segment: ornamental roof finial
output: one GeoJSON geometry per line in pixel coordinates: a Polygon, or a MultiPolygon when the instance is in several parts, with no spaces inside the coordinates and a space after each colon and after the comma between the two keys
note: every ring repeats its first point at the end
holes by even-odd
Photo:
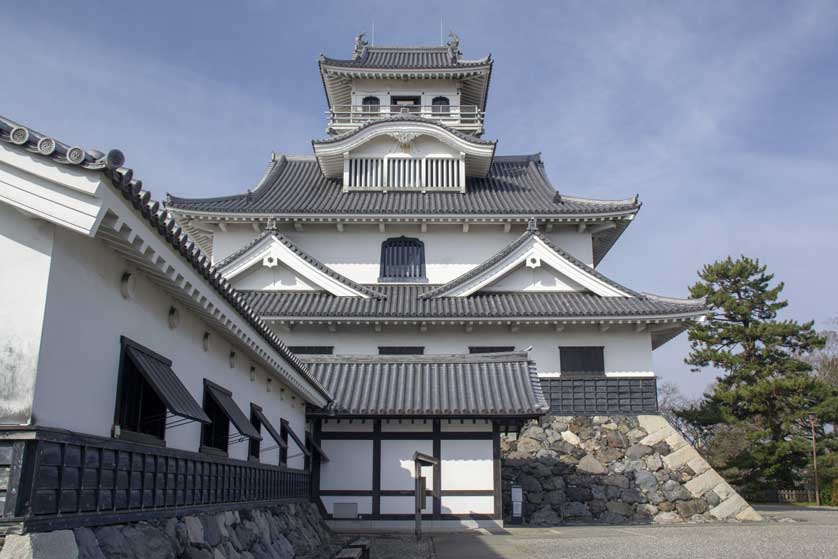
{"type": "Polygon", "coordinates": [[[456,61],[462,53],[459,51],[460,39],[458,35],[452,31],[449,31],[448,38],[449,36],[449,40],[447,44],[451,55],[452,61],[456,61]]]}
{"type": "Polygon", "coordinates": [[[355,60],[361,57],[365,49],[368,45],[368,42],[364,38],[367,32],[362,32],[355,37],[355,42],[352,56],[355,60]]]}

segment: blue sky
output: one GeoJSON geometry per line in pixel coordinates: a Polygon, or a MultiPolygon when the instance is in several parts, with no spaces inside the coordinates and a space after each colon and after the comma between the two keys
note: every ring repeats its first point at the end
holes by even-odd
{"type": "MultiPolygon", "coordinates": [[[[375,23],[375,44],[438,44],[441,19],[461,36],[464,55],[476,58],[491,52],[496,62],[487,106],[487,137],[499,139],[498,154],[541,152],[554,185],[565,194],[618,198],[639,193],[645,207],[600,267],[603,272],[635,289],[683,297],[701,265],[731,254],[758,257],[787,284],[788,318],[816,320],[821,327],[838,314],[836,242],[838,231],[838,2],[420,2],[407,9],[394,2],[135,2],[5,2],[0,113],[74,144],[106,150],[117,146],[156,198],[168,191],[189,197],[239,192],[255,184],[272,151],[310,153],[310,139],[323,135],[325,102],[316,64],[320,52],[338,57],[350,55],[354,35],[375,23]]],[[[685,334],[654,353],[657,373],[696,395],[714,378],[714,372],[691,373],[682,361],[688,349],[685,334]]]]}

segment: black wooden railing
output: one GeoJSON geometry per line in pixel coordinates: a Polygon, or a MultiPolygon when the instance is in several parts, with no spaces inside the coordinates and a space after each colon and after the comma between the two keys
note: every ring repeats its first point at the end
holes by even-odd
{"type": "Polygon", "coordinates": [[[55,529],[68,526],[137,520],[207,509],[229,508],[236,504],[270,504],[292,500],[308,500],[311,493],[309,472],[266,464],[209,456],[197,453],[143,445],[122,441],[55,431],[27,432],[30,440],[10,440],[16,435],[6,432],[0,443],[0,461],[8,462],[8,480],[5,488],[1,488],[3,521],[23,523],[24,528],[55,529]]]}
{"type": "Polygon", "coordinates": [[[542,378],[541,382],[544,395],[549,405],[551,415],[578,415],[658,413],[656,378],[599,378],[561,377],[559,378],[542,378]]]}

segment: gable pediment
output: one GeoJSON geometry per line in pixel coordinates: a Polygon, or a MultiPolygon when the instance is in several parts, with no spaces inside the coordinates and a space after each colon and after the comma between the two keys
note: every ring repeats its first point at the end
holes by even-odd
{"type": "Polygon", "coordinates": [[[635,293],[609,280],[588,266],[554,245],[537,231],[531,230],[496,255],[479,266],[456,279],[427,293],[424,297],[466,297],[479,292],[506,291],[516,292],[541,291],[590,292],[602,297],[634,297],[635,293]]]}
{"type": "Polygon", "coordinates": [[[276,231],[268,230],[242,249],[218,264],[223,276],[239,289],[254,290],[324,291],[339,297],[378,297],[382,294],[355,283],[321,263],[305,253],[276,231]]]}

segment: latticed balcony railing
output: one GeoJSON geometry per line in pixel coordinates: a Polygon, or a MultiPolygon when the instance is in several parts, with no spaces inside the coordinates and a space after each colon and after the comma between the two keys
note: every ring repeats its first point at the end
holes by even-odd
{"type": "Polygon", "coordinates": [[[484,114],[476,105],[395,105],[391,106],[383,105],[335,105],[327,112],[329,128],[336,131],[352,129],[373,120],[377,120],[403,114],[411,114],[438,121],[452,128],[468,132],[479,132],[483,130],[484,114]]]}
{"type": "Polygon", "coordinates": [[[410,190],[419,191],[436,190],[465,192],[465,166],[462,158],[444,157],[424,157],[420,158],[398,157],[373,158],[367,157],[355,157],[344,160],[344,190],[356,190],[401,191],[410,190]]]}

